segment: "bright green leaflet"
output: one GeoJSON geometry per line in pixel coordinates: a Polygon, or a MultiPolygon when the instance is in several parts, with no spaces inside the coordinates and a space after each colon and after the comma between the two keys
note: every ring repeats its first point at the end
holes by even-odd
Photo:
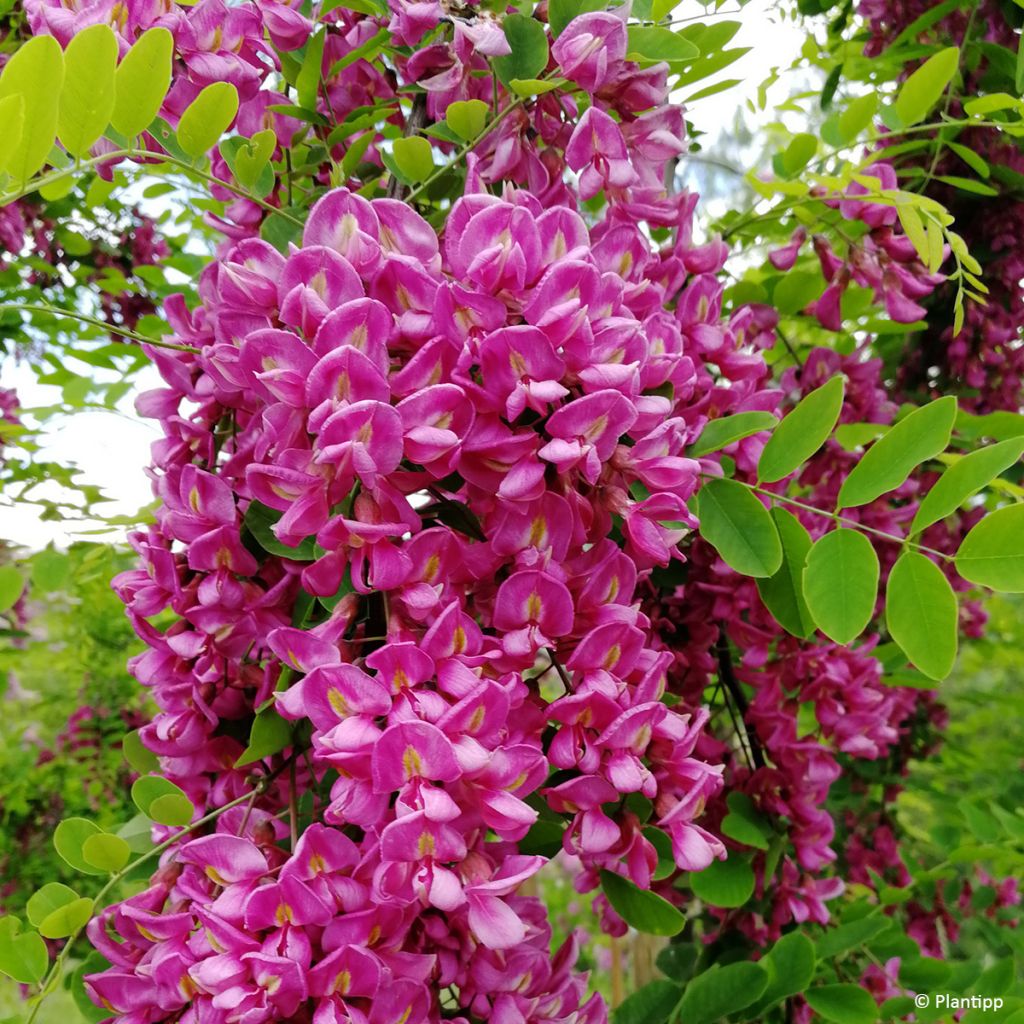
{"type": "Polygon", "coordinates": [[[78,894],[71,888],[60,883],[51,882],[44,885],[29,898],[26,907],[26,913],[30,922],[37,927],[52,912],[78,899],[78,894]]]}
{"type": "Polygon", "coordinates": [[[1024,503],[1000,508],[983,519],[967,534],[954,560],[957,571],[965,580],[1003,592],[1014,593],[1024,592],[1024,503]]]}
{"type": "Polygon", "coordinates": [[[143,33],[118,65],[115,77],[115,101],[111,122],[115,129],[128,138],[133,138],[148,128],[158,113],[169,88],[172,68],[173,38],[167,28],[155,27],[143,33]]]}
{"type": "Polygon", "coordinates": [[[956,597],[947,579],[938,566],[925,556],[915,551],[905,551],[896,562],[889,576],[886,593],[886,623],[890,634],[903,650],[913,665],[930,678],[941,681],[953,669],[958,647],[958,607],[956,597]]]}
{"type": "Polygon", "coordinates": [[[815,624],[805,601],[803,590],[804,568],[812,543],[809,533],[795,516],[786,509],[777,506],[770,512],[782,543],[783,557],[781,566],[772,577],[756,580],[761,599],[780,625],[793,635],[803,638],[809,637],[815,631],[815,624]]]}
{"type": "Polygon", "coordinates": [[[0,972],[20,983],[31,984],[40,981],[45,974],[49,963],[49,958],[46,946],[39,934],[33,931],[20,933],[20,921],[12,917],[1,917],[0,922],[0,972]]]}
{"type": "Polygon", "coordinates": [[[393,147],[394,161],[402,175],[408,182],[419,182],[425,180],[432,172],[435,167],[432,148],[428,140],[420,136],[415,136],[396,140],[393,147]]]}
{"type": "Polygon", "coordinates": [[[86,157],[90,148],[102,135],[109,124],[115,103],[115,73],[118,51],[117,39],[109,25],[96,24],[73,36],[64,54],[65,79],[59,102],[58,137],[68,153],[77,158],[86,157]]]}
{"type": "Polygon", "coordinates": [[[906,80],[895,102],[895,109],[903,126],[908,127],[922,120],[940,98],[959,67],[959,48],[950,47],[933,55],[906,80]]]}
{"type": "Polygon", "coordinates": [[[878,589],[879,565],[877,554],[864,535],[852,529],[839,528],[823,536],[811,547],[804,574],[804,594],[808,609],[818,628],[836,643],[848,644],[864,631],[873,614],[878,589]]]}
{"type": "Polygon", "coordinates": [[[158,823],[175,826],[182,826],[189,823],[195,808],[183,791],[168,779],[157,775],[148,775],[139,778],[132,785],[131,794],[132,800],[141,811],[158,823]]]}
{"type": "Polygon", "coordinates": [[[92,916],[94,908],[94,900],[82,897],[70,902],[52,911],[39,925],[40,934],[45,938],[56,939],[67,937],[86,925],[92,916]]]}
{"type": "Polygon", "coordinates": [[[90,837],[101,833],[101,829],[88,819],[77,817],[71,817],[60,822],[54,832],[53,843],[58,854],[72,867],[85,874],[102,874],[105,873],[86,862],[83,855],[84,842],[90,837]]]}
{"type": "Polygon", "coordinates": [[[749,411],[710,421],[687,453],[694,458],[720,449],[734,442],[763,431],[772,429],[779,421],[770,413],[762,411],[749,411]]]}
{"type": "Polygon", "coordinates": [[[865,990],[854,984],[834,984],[809,989],[804,995],[810,1006],[824,1018],[837,1024],[873,1024],[878,1018],[878,1007],[871,995],[865,990]]]}
{"type": "Polygon", "coordinates": [[[10,96],[19,96],[23,106],[22,132],[19,143],[6,159],[4,167],[17,183],[25,182],[45,164],[54,143],[57,130],[59,99],[64,77],[64,61],[61,47],[51,35],[38,35],[29,40],[13,54],[0,75],[0,101],[10,96]]]}
{"type": "Polygon", "coordinates": [[[24,123],[24,102],[21,96],[17,94],[12,94],[0,99],[0,170],[6,167],[17,151],[22,138],[24,123]]]}
{"type": "Polygon", "coordinates": [[[778,533],[768,512],[749,488],[733,480],[714,478],[705,482],[697,496],[697,504],[701,535],[717,550],[727,564],[738,572],[753,577],[768,577],[774,575],[782,563],[782,548],[778,533]]]}
{"type": "Polygon", "coordinates": [[[763,482],[773,482],[788,476],[823,445],[836,425],[842,408],[844,393],[844,382],[842,377],[834,377],[821,387],[810,393],[784,418],[769,439],[761,455],[758,467],[758,478],[763,482]]]}
{"type": "Polygon", "coordinates": [[[1018,437],[987,446],[964,456],[947,469],[921,502],[911,525],[911,535],[917,533],[955,511],[970,497],[1019,460],[1024,451],[1024,437],[1018,437]]]}
{"type": "Polygon", "coordinates": [[[206,86],[185,110],[180,119],[177,130],[177,140],[183,151],[193,158],[198,159],[214,146],[234,119],[238,109],[238,93],[234,86],[226,82],[216,82],[206,86]]]}
{"type": "Polygon", "coordinates": [[[447,108],[445,115],[446,122],[453,132],[465,141],[469,141],[477,137],[481,132],[486,124],[488,112],[487,104],[479,99],[452,102],[447,108]]]}
{"type": "Polygon", "coordinates": [[[609,871],[601,870],[601,885],[611,905],[621,917],[639,931],[651,934],[669,936],[677,934],[684,927],[685,919],[681,912],[670,903],[654,893],[641,889],[628,879],[609,871]]]}
{"type": "Polygon", "coordinates": [[[700,51],[691,41],[668,29],[652,26],[642,26],[630,25],[628,29],[627,58],[644,62],[658,62],[663,61],[674,62],[691,61],[700,56],[700,51]]]}
{"type": "Polygon", "coordinates": [[[855,466],[840,488],[839,507],[861,506],[900,486],[918,465],[944,451],[949,442],[956,413],[956,398],[947,395],[916,410],[899,422],[871,447],[855,466]]]}
{"type": "Polygon", "coordinates": [[[119,836],[107,833],[101,833],[87,838],[83,844],[82,851],[85,861],[96,868],[109,872],[116,872],[125,866],[130,858],[131,851],[127,842],[119,836]]]}

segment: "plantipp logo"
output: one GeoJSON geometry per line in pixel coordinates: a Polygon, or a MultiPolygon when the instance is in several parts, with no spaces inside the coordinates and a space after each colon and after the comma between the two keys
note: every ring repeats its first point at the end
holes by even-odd
{"type": "Polygon", "coordinates": [[[919,1009],[927,1008],[933,1005],[937,1009],[980,1009],[984,1011],[999,1011],[1005,1003],[1001,997],[964,996],[958,996],[947,993],[939,993],[932,995],[921,993],[915,996],[915,1004],[919,1009]]]}

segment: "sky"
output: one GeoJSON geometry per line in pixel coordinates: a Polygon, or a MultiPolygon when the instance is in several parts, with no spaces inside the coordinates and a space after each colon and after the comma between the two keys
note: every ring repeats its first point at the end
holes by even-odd
{"type": "MultiPolygon", "coordinates": [[[[108,516],[131,515],[151,501],[150,483],[144,471],[150,460],[150,444],[160,436],[158,424],[135,415],[130,394],[120,405],[118,412],[88,411],[51,419],[42,441],[43,451],[40,457],[78,466],[84,479],[99,486],[111,500],[102,507],[108,516]]],[[[714,150],[714,138],[729,132],[740,110],[749,123],[756,123],[745,104],[756,96],[758,87],[776,65],[788,66],[797,55],[805,37],[805,29],[791,22],[783,22],[773,9],[778,5],[771,0],[752,0],[740,10],[728,0],[716,18],[741,21],[741,27],[730,47],[752,47],[746,56],[716,76],[691,88],[691,92],[721,78],[742,79],[742,85],[695,103],[687,115],[710,136],[703,140],[706,150],[714,150]]],[[[0,507],[0,533],[7,541],[35,550],[52,543],[61,548],[78,539],[96,538],[102,522],[41,522],[32,506],[0,507]]],[[[23,408],[56,404],[61,399],[58,388],[37,383],[31,369],[7,359],[0,363],[0,386],[17,389],[23,408]]],[[[698,17],[703,7],[692,0],[682,0],[673,13],[673,19],[698,17]]],[[[135,393],[160,386],[160,379],[154,370],[141,373],[135,393]]],[[[788,90],[785,78],[768,96],[779,102],[788,90]]],[[[101,534],[108,539],[122,539],[126,531],[118,529],[101,534]]],[[[61,492],[53,485],[46,496],[55,497],[61,492]]],[[[771,113],[770,109],[755,120],[769,121],[771,113]]]]}

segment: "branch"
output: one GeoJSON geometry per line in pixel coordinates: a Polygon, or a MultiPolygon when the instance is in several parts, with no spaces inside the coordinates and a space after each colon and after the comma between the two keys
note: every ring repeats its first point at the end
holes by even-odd
{"type": "Polygon", "coordinates": [[[747,727],[746,717],[749,706],[741,685],[735,674],[728,639],[721,626],[715,648],[718,661],[719,678],[735,704],[743,725],[743,734],[745,735],[753,763],[756,768],[763,768],[766,764],[761,746],[755,731],[747,727]]]}

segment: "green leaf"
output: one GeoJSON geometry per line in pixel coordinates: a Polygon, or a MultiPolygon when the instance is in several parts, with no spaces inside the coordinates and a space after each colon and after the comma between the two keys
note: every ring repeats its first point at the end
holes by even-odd
{"type": "Polygon", "coordinates": [[[323,55],[326,38],[326,28],[320,28],[307,44],[301,67],[296,79],[299,106],[316,111],[322,76],[323,55]]]}
{"type": "Polygon", "coordinates": [[[0,614],[10,610],[18,601],[24,589],[24,581],[18,569],[12,565],[0,566],[0,614]]]}
{"type": "Polygon", "coordinates": [[[771,1005],[791,996],[803,993],[814,977],[816,964],[816,950],[813,942],[801,932],[792,932],[783,937],[774,945],[761,963],[768,970],[769,982],[761,1000],[761,1005],[771,1005]]]}
{"type": "Polygon", "coordinates": [[[235,767],[240,767],[278,752],[292,743],[291,725],[279,715],[273,707],[268,707],[257,714],[251,727],[249,744],[235,762],[235,767]]]}
{"type": "Polygon", "coordinates": [[[827,1020],[840,1024],[873,1024],[878,1018],[878,1008],[874,1000],[866,990],[852,984],[834,984],[809,989],[803,994],[811,1008],[827,1020]]]}
{"type": "Polygon", "coordinates": [[[178,143],[186,154],[195,159],[202,157],[215,145],[234,120],[238,110],[238,93],[233,84],[220,81],[206,86],[184,111],[179,121],[176,134],[178,143]]]}
{"type": "Polygon", "coordinates": [[[787,177],[793,177],[803,170],[817,153],[818,137],[809,133],[799,133],[792,138],[786,148],[780,155],[781,165],[787,177]]]}
{"type": "Polygon", "coordinates": [[[768,577],[774,575],[782,563],[782,548],[778,533],[769,513],[749,488],[733,480],[714,478],[703,484],[697,496],[697,514],[700,520],[700,533],[717,551],[729,566],[742,574],[754,577],[768,577]]]}
{"type": "Polygon", "coordinates": [[[694,978],[687,986],[680,1007],[679,1021],[689,1024],[710,1024],[747,1007],[760,998],[768,984],[768,973],[759,963],[747,962],[739,962],[722,966],[716,965],[694,978]]]}
{"type": "Polygon", "coordinates": [[[509,83],[510,90],[518,96],[527,97],[546,94],[562,87],[566,84],[566,79],[523,79],[513,78],[509,83]]]}
{"type": "Polygon", "coordinates": [[[101,833],[88,837],[85,841],[82,848],[84,860],[92,866],[111,873],[119,871],[127,864],[131,854],[130,848],[127,842],[119,836],[107,833],[101,833]]]}
{"type": "Polygon", "coordinates": [[[504,19],[502,26],[511,50],[510,54],[492,58],[492,63],[500,81],[507,86],[514,80],[528,80],[537,78],[547,66],[549,54],[547,35],[541,22],[534,18],[520,14],[511,14],[504,19]]]}
{"type": "Polygon", "coordinates": [[[962,176],[946,175],[940,175],[935,179],[963,191],[979,195],[991,197],[999,195],[999,190],[989,185],[962,176]]]}
{"type": "Polygon", "coordinates": [[[698,872],[691,872],[689,879],[690,887],[697,896],[706,902],[718,907],[733,908],[744,906],[754,893],[755,877],[749,858],[733,852],[723,861],[716,860],[707,868],[698,872]]]}
{"type": "Polygon", "coordinates": [[[841,955],[867,942],[891,927],[891,919],[879,914],[873,914],[828,930],[817,940],[818,956],[822,959],[830,959],[841,955]]]}
{"type": "Polygon", "coordinates": [[[53,939],[65,938],[77,932],[87,924],[94,912],[95,904],[93,899],[82,897],[70,902],[52,911],[39,925],[39,932],[43,937],[53,939]]]}
{"type": "Polygon", "coordinates": [[[25,106],[22,97],[18,94],[13,94],[0,99],[0,173],[14,157],[20,144],[24,128],[25,106]]]}
{"type": "Polygon", "coordinates": [[[900,983],[915,992],[929,992],[938,990],[948,981],[952,973],[952,966],[945,961],[930,957],[925,956],[901,963],[898,975],[900,983]]]}
{"type": "Polygon", "coordinates": [[[656,964],[659,970],[673,981],[684,982],[692,977],[697,962],[699,951],[692,943],[674,943],[663,948],[656,958],[656,964]]]}
{"type": "Polygon", "coordinates": [[[194,806],[186,797],[175,794],[168,794],[156,798],[150,805],[148,815],[157,823],[175,827],[183,827],[191,823],[194,812],[194,806]]]}
{"type": "Polygon", "coordinates": [[[958,69],[959,63],[959,47],[949,47],[933,55],[905,81],[895,101],[895,111],[903,127],[909,127],[920,122],[939,100],[958,69]]]}
{"type": "Polygon", "coordinates": [[[20,984],[34,984],[42,980],[49,965],[49,958],[45,943],[36,931],[20,932],[21,925],[17,918],[5,916],[0,918],[0,972],[20,984]]]}
{"type": "Polygon", "coordinates": [[[780,313],[791,315],[799,313],[820,297],[826,285],[820,272],[796,270],[788,273],[779,280],[775,287],[772,298],[773,304],[780,313]]]}
{"type": "Polygon", "coordinates": [[[222,142],[219,147],[235,178],[240,185],[260,196],[268,194],[273,188],[275,176],[269,163],[277,144],[275,133],[270,129],[262,129],[247,140],[240,137],[233,137],[222,142]]]}
{"type": "Polygon", "coordinates": [[[669,62],[689,62],[700,56],[700,50],[693,42],[668,29],[655,26],[646,26],[630,25],[628,28],[627,59],[653,63],[664,61],[669,62]]]}
{"type": "Polygon", "coordinates": [[[152,848],[152,820],[143,814],[137,814],[118,829],[116,834],[128,844],[130,850],[135,853],[146,853],[152,848]]]}
{"type": "Polygon", "coordinates": [[[73,817],[62,820],[56,827],[53,838],[53,844],[57,852],[71,867],[84,874],[103,874],[104,872],[91,865],[84,859],[83,850],[85,841],[92,836],[100,834],[102,830],[91,821],[80,817],[73,817]]]}
{"type": "Polygon", "coordinates": [[[628,879],[603,869],[600,874],[602,887],[611,905],[624,920],[639,931],[649,934],[668,936],[677,934],[685,924],[685,916],[670,903],[654,893],[641,889],[628,879]]]}
{"type": "Polygon", "coordinates": [[[663,1024],[668,1021],[679,1000],[683,989],[668,981],[658,980],[646,984],[626,998],[612,1013],[612,1024],[663,1024]]]}
{"type": "Polygon", "coordinates": [[[748,411],[709,421],[700,436],[687,453],[695,458],[723,448],[734,442],[765,430],[771,430],[778,422],[775,416],[765,411],[748,411]]]}
{"type": "Polygon", "coordinates": [[[169,780],[157,775],[148,775],[141,777],[134,782],[131,789],[132,800],[141,811],[156,822],[171,826],[183,826],[190,823],[195,809],[191,802],[180,788],[169,780]]]}
{"type": "Polygon", "coordinates": [[[872,617],[876,601],[880,569],[878,558],[871,544],[864,535],[852,529],[838,528],[820,538],[810,549],[804,573],[804,596],[812,618],[820,630],[837,644],[848,644],[863,632],[872,617]]]}
{"type": "Polygon", "coordinates": [[[250,502],[243,520],[243,525],[248,529],[262,549],[268,553],[296,561],[315,561],[315,537],[307,537],[298,547],[291,547],[278,540],[272,528],[281,518],[282,513],[268,507],[255,499],[250,502]]]}
{"type": "Polygon", "coordinates": [[[987,179],[991,174],[991,168],[985,159],[970,147],[951,141],[946,143],[949,149],[955,153],[973,170],[980,176],[987,179]]]}
{"type": "Polygon", "coordinates": [[[856,139],[865,129],[869,127],[878,110],[878,98],[876,92],[870,92],[865,95],[852,100],[838,117],[839,130],[844,142],[849,143],[856,139]]]}
{"type": "Polygon", "coordinates": [[[678,869],[675,862],[671,839],[666,833],[657,827],[648,825],[642,828],[642,834],[654,847],[658,856],[658,861],[652,873],[652,880],[660,881],[673,875],[678,869]]]}
{"type": "Polygon", "coordinates": [[[805,562],[812,543],[809,533],[795,516],[783,507],[775,506],[770,513],[782,543],[783,557],[781,566],[773,576],[756,581],[761,599],[776,620],[791,634],[806,639],[815,631],[815,625],[804,599],[803,582],[805,562]]]}
{"type": "Polygon", "coordinates": [[[944,679],[952,669],[956,659],[958,640],[958,607],[956,597],[945,575],[932,561],[918,552],[908,550],[901,555],[891,570],[886,591],[886,622],[890,635],[906,654],[911,663],[928,677],[935,680],[944,679]]]}
{"type": "Polygon", "coordinates": [[[956,571],[966,580],[1001,592],[1016,593],[1024,592],[1024,503],[1001,508],[988,515],[975,525],[963,541],[955,558],[956,571]]]}
{"type": "Polygon", "coordinates": [[[462,101],[456,101],[448,105],[445,116],[448,125],[457,136],[467,142],[478,137],[486,125],[489,108],[486,103],[477,99],[462,101]]]}
{"type": "Polygon", "coordinates": [[[946,470],[925,497],[910,523],[910,535],[918,534],[927,527],[954,512],[988,483],[1017,463],[1024,454],[1024,437],[1014,437],[1008,440],[988,445],[960,459],[946,470]]]}
{"type": "Polygon", "coordinates": [[[400,173],[407,182],[414,183],[423,181],[430,176],[435,166],[432,147],[427,139],[420,136],[412,136],[395,140],[393,144],[393,157],[400,173]]]}
{"type": "Polygon", "coordinates": [[[12,54],[0,75],[0,102],[11,96],[19,96],[22,104],[22,129],[19,142],[6,158],[0,170],[6,170],[17,183],[26,182],[46,163],[55,141],[58,119],[59,99],[64,76],[64,59],[60,46],[52,36],[43,34],[31,38],[12,54]]]}
{"type": "Polygon", "coordinates": [[[79,898],[78,893],[69,887],[60,883],[51,882],[45,884],[28,899],[26,906],[26,914],[31,924],[37,927],[50,914],[61,907],[73,902],[79,898]]]}
{"type": "Polygon", "coordinates": [[[86,156],[90,148],[102,135],[110,122],[115,102],[115,74],[118,52],[117,38],[108,24],[95,24],[74,35],[64,53],[65,77],[59,103],[58,136],[65,149],[73,156],[80,158],[86,156]]]}
{"type": "Polygon", "coordinates": [[[865,505],[902,485],[915,467],[943,452],[949,442],[956,415],[956,399],[952,396],[946,396],[921,407],[897,423],[867,451],[863,458],[856,464],[840,489],[838,505],[843,508],[865,505]]]}
{"type": "Polygon", "coordinates": [[[729,812],[722,821],[721,830],[724,835],[748,846],[767,851],[773,832],[770,823],[758,813],[750,797],[738,791],[733,791],[727,798],[729,812]]]}
{"type": "Polygon", "coordinates": [[[147,774],[158,770],[160,766],[157,756],[143,745],[137,729],[126,734],[122,740],[122,754],[129,765],[141,774],[147,774]]]}
{"type": "Polygon", "coordinates": [[[758,479],[763,482],[775,482],[789,475],[821,448],[835,427],[842,410],[845,386],[843,378],[837,376],[804,397],[782,421],[769,439],[761,455],[758,466],[758,479]]]}
{"type": "Polygon", "coordinates": [[[174,44],[173,35],[164,27],[155,27],[147,30],[141,35],[118,65],[115,75],[115,102],[111,118],[112,126],[126,138],[132,139],[148,128],[159,112],[170,85],[174,44]]]}

